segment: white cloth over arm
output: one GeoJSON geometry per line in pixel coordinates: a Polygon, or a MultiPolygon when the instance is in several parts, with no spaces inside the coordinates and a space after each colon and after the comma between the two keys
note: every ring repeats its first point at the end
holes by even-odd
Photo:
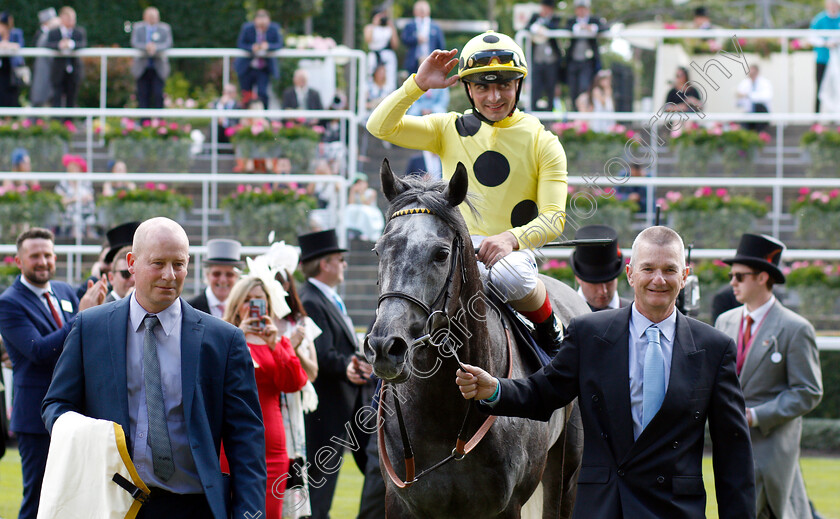
{"type": "Polygon", "coordinates": [[[820,113],[840,113],[840,51],[836,46],[830,50],[828,63],[819,89],[820,109],[820,113]]]}

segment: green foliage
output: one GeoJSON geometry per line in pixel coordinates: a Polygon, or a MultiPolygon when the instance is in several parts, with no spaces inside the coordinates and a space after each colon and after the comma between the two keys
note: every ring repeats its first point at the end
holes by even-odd
{"type": "MultiPolygon", "coordinates": [[[[807,415],[811,418],[827,418],[840,419],[840,352],[836,351],[820,351],[820,359],[824,392],[822,400],[815,410],[807,415]]],[[[840,449],[840,425],[838,425],[834,438],[834,449],[840,449]]]]}
{"type": "Polygon", "coordinates": [[[693,195],[685,196],[681,192],[669,191],[664,198],[659,201],[664,211],[695,211],[712,213],[723,210],[743,210],[755,217],[763,217],[768,211],[767,206],[751,197],[745,196],[731,196],[725,188],[719,188],[714,190],[709,186],[697,189],[693,195]]]}
{"type": "Polygon", "coordinates": [[[213,103],[219,96],[219,91],[213,82],[208,82],[203,85],[194,85],[181,70],[172,73],[166,82],[164,89],[168,103],[174,108],[211,108],[213,103]]]}
{"type": "Polygon", "coordinates": [[[279,121],[273,121],[269,122],[258,119],[249,124],[241,124],[234,127],[230,140],[235,144],[239,144],[246,141],[269,142],[274,142],[280,139],[286,139],[290,140],[303,139],[316,142],[320,141],[320,133],[324,133],[321,127],[319,131],[302,124],[296,124],[292,121],[288,121],[284,124],[279,121]]]}
{"type": "Polygon", "coordinates": [[[698,278],[701,284],[709,286],[717,287],[722,284],[728,283],[728,274],[731,267],[719,260],[703,261],[697,263],[692,266],[692,271],[698,278]]]}
{"type": "Polygon", "coordinates": [[[625,209],[633,213],[639,211],[639,206],[637,202],[628,199],[620,200],[613,196],[602,196],[595,192],[583,190],[586,195],[582,195],[577,192],[572,198],[571,196],[567,211],[579,215],[584,215],[599,211],[606,207],[615,207],[625,209]]]}
{"type": "Polygon", "coordinates": [[[138,123],[131,119],[123,118],[118,126],[106,122],[104,136],[107,141],[117,138],[124,138],[136,140],[188,140],[190,137],[191,125],[187,124],[182,126],[175,122],[168,122],[162,119],[154,119],[148,120],[142,123],[138,123]]]}
{"type": "Polygon", "coordinates": [[[0,239],[4,243],[14,243],[19,233],[32,226],[43,226],[50,218],[63,210],[63,206],[59,195],[52,191],[45,191],[39,186],[31,186],[22,185],[17,187],[7,188],[0,187],[0,239]]]}
{"type": "Polygon", "coordinates": [[[0,288],[4,289],[12,285],[17,277],[20,273],[20,271],[15,262],[13,256],[5,256],[2,263],[0,263],[0,288]]]}
{"type": "Polygon", "coordinates": [[[811,127],[809,131],[804,133],[801,139],[801,144],[804,146],[814,144],[827,147],[840,147],[840,126],[835,131],[820,124],[816,124],[811,127]]]}
{"type": "Polygon", "coordinates": [[[262,186],[243,185],[237,186],[237,192],[222,200],[221,207],[229,211],[234,231],[242,244],[262,244],[265,236],[273,231],[276,239],[294,243],[297,234],[307,229],[308,212],[317,207],[317,200],[302,190],[295,190],[283,187],[277,189],[267,184],[262,186]]]}
{"type": "Polygon", "coordinates": [[[166,184],[160,183],[156,184],[152,182],[148,182],[144,186],[133,189],[122,189],[118,191],[112,196],[99,198],[99,203],[103,205],[112,205],[127,204],[136,202],[147,203],[151,203],[174,204],[183,209],[189,209],[193,203],[189,197],[179,194],[173,189],[168,188],[166,184]]]}
{"type": "Polygon", "coordinates": [[[840,189],[835,188],[827,193],[820,191],[812,191],[807,187],[802,187],[799,191],[799,195],[796,201],[791,204],[791,212],[795,213],[805,208],[813,208],[825,213],[830,213],[830,217],[836,217],[840,211],[840,189]]]}
{"type": "Polygon", "coordinates": [[[541,266],[540,271],[543,274],[574,287],[576,282],[574,274],[568,262],[555,259],[550,259],[541,266]]]}
{"type": "Polygon", "coordinates": [[[790,267],[790,270],[786,272],[786,284],[791,287],[815,286],[829,289],[832,288],[840,288],[840,265],[834,264],[827,264],[820,260],[812,262],[802,261],[793,262],[790,267]]]}
{"type": "MultiPolygon", "coordinates": [[[[121,108],[131,103],[136,89],[136,82],[131,72],[133,58],[119,57],[109,57],[107,61],[107,77],[108,81],[106,106],[112,108],[121,108]]],[[[78,105],[82,107],[100,107],[101,57],[84,57],[82,60],[84,77],[79,84],[78,105]]],[[[120,47],[115,44],[110,47],[120,47]]]]}
{"type": "Polygon", "coordinates": [[[73,132],[75,131],[75,127],[72,122],[62,123],[57,120],[52,120],[36,119],[34,123],[28,117],[17,121],[7,120],[0,120],[0,138],[12,138],[20,139],[34,137],[57,137],[64,141],[69,141],[73,132]]]}

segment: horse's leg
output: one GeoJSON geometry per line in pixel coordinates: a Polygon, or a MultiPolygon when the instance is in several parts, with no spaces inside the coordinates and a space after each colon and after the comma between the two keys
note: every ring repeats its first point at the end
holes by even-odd
{"type": "Polygon", "coordinates": [[[577,399],[566,407],[569,414],[561,440],[564,445],[564,452],[562,468],[562,474],[563,482],[560,503],[560,518],[567,519],[572,517],[576,496],[578,476],[582,462],[583,446],[584,441],[582,420],[577,399]]]}

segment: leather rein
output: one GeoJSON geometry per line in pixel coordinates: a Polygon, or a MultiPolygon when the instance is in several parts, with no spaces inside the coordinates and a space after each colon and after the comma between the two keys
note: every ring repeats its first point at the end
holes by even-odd
{"type": "MultiPolygon", "coordinates": [[[[450,455],[430,467],[415,475],[415,460],[398,397],[393,398],[401,437],[406,473],[406,477],[403,481],[397,474],[390,460],[385,443],[384,430],[383,403],[385,396],[385,384],[384,380],[380,390],[377,417],[377,441],[379,451],[385,470],[393,483],[399,488],[407,488],[424,476],[453,460],[460,461],[480,443],[496,420],[496,416],[488,416],[470,439],[466,438],[466,430],[473,404],[468,406],[453,449],[450,455]]],[[[463,238],[456,232],[453,242],[449,271],[443,286],[430,306],[412,295],[397,291],[385,292],[379,296],[377,308],[386,298],[397,298],[406,300],[421,308],[427,316],[425,335],[414,341],[410,347],[435,345],[431,340],[431,334],[437,329],[431,329],[432,317],[439,313],[448,321],[446,311],[450,297],[449,289],[457,269],[456,265],[463,251],[463,238]],[[442,300],[441,309],[435,309],[442,300]]],[[[507,323],[503,322],[506,335],[508,359],[508,368],[507,379],[512,375],[512,338],[507,323]]],[[[392,214],[391,218],[415,214],[435,215],[430,209],[416,208],[398,211],[392,214]]],[[[461,263],[461,272],[462,284],[466,279],[466,267],[462,258],[461,263]]],[[[463,367],[456,350],[452,349],[452,353],[459,365],[463,367]]]]}

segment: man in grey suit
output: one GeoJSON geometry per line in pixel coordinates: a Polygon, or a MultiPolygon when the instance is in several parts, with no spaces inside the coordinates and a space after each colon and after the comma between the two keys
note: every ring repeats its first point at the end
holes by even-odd
{"type": "Polygon", "coordinates": [[[171,48],[173,44],[172,32],[169,24],[160,21],[160,15],[158,9],[154,7],[147,7],[143,14],[143,21],[135,23],[132,31],[131,46],[144,52],[144,56],[135,59],[131,71],[137,82],[137,91],[138,107],[143,108],[163,108],[163,98],[164,84],[170,73],[170,67],[167,56],[160,52],[171,48]]]}
{"type": "Polygon", "coordinates": [[[823,393],[818,351],[816,345],[814,328],[807,320],[786,308],[773,296],[772,286],[786,281],[778,265],[785,245],[774,238],[762,235],[743,234],[735,257],[724,261],[731,265],[730,282],[737,300],[743,305],[728,311],[718,317],[714,326],[737,341],[737,370],[746,405],[746,411],[754,453],[758,518],[793,519],[811,519],[812,515],[798,462],[802,427],[802,416],[816,407],[823,393]]]}

